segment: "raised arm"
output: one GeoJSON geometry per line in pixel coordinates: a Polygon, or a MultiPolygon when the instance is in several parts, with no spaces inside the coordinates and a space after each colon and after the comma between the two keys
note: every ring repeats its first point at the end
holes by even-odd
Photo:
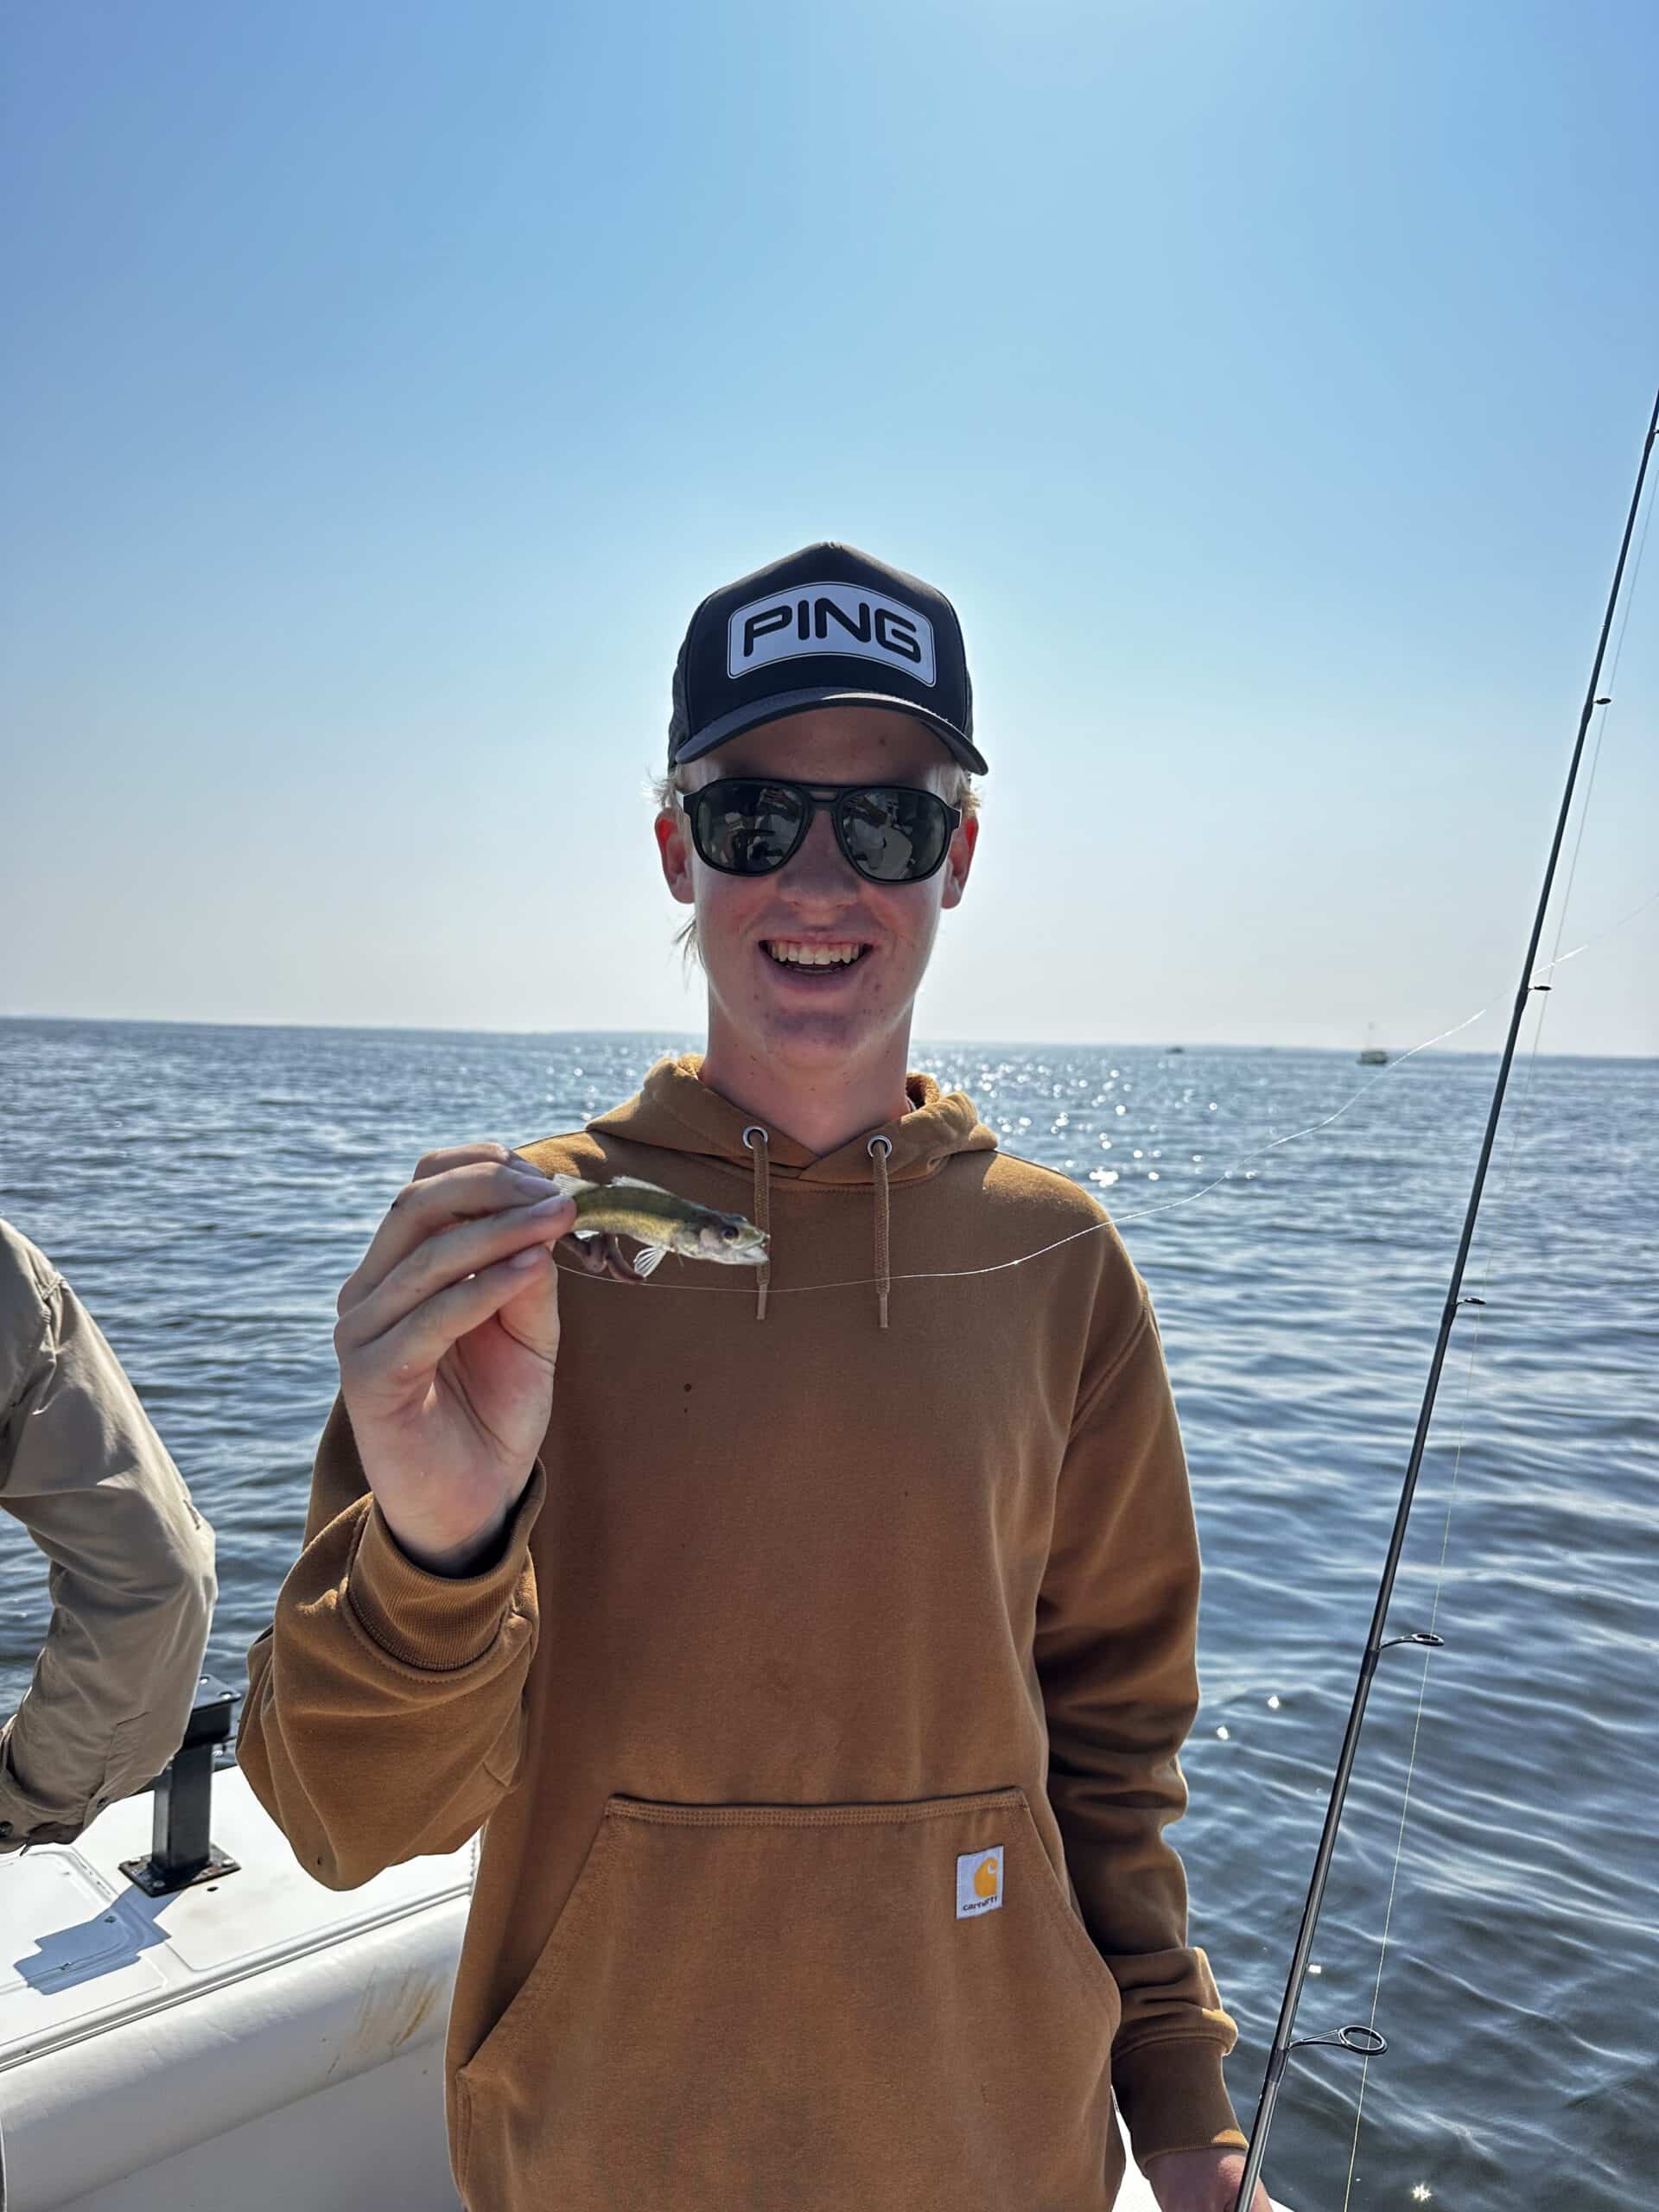
{"type": "Polygon", "coordinates": [[[315,1459],[304,1550],[283,1585],[271,1626],[252,1644],[238,1756],[252,1787],[312,1875],[332,1888],[353,1888],[395,1862],[457,1848],[477,1830],[514,1777],[522,1745],[524,1686],[537,1637],[536,1589],[528,1539],[546,1491],[537,1454],[550,1414],[560,1323],[550,1245],[572,1226],[574,1206],[549,1193],[545,1178],[497,1146],[429,1154],[392,1205],[360,1265],[340,1292],[335,1341],[342,1385],[315,1459]]]}

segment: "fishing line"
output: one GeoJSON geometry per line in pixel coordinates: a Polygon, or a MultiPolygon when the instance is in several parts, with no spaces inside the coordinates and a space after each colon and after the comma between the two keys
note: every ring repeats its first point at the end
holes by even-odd
{"type": "MultiPolygon", "coordinates": [[[[1596,776],[1611,711],[1617,699],[1617,683],[1620,663],[1656,501],[1649,497],[1641,531],[1608,676],[1608,696],[1597,702],[1601,709],[1598,721],[1597,734],[1561,905],[1554,950],[1559,955],[1595,785],[1596,776]]],[[[1551,968],[1559,963],[1552,958],[1551,968]]]]}
{"type": "MultiPolygon", "coordinates": [[[[973,1268],[915,1272],[890,1275],[889,1282],[955,1280],[1005,1271],[1045,1256],[1073,1241],[1186,1205],[1219,1188],[1271,1152],[1327,1128],[1412,1059],[1484,1019],[1496,1001],[1492,1001],[1469,1016],[1395,1057],[1389,1066],[1358,1087],[1338,1108],[1313,1123],[1275,1139],[1255,1150],[1238,1154],[1219,1176],[1182,1195],[1120,1212],[1009,1260],[973,1268]]],[[[1542,989],[1537,980],[1604,942],[1659,901],[1657,888],[1604,930],[1534,970],[1532,988],[1542,989]]],[[[753,1289],[746,1287],[664,1281],[659,1274],[648,1286],[652,1291],[753,1298],[753,1289]]],[[[820,1283],[768,1287],[768,1298],[874,1285],[879,1279],[873,1275],[820,1283]]],[[[630,1287],[573,1265],[555,1262],[558,1272],[585,1282],[630,1287]]],[[[1557,945],[1567,918],[1564,906],[1557,945]]]]}
{"type": "Polygon", "coordinates": [[[1569,962],[1616,932],[1659,900],[1659,889],[1656,889],[1618,920],[1570,951],[1554,959],[1535,971],[1535,977],[1551,974],[1554,969],[1569,962]]]}
{"type": "MultiPolygon", "coordinates": [[[[1464,1300],[1472,1312],[1471,1339],[1464,1376],[1440,1554],[1427,1633],[1433,1637],[1436,1630],[1488,1289],[1497,1241],[1489,1231],[1479,1292],[1464,1300]]],[[[1434,1643],[1426,1646],[1401,1802],[1400,1815],[1367,2034],[1382,2044],[1376,2026],[1417,1755],[1434,1643]]],[[[1522,1134],[1530,1120],[1534,1075],[1548,1007],[1548,997],[1541,995],[1517,1108],[1510,1129],[1508,1147],[1490,1202],[1488,1220],[1501,1218],[1522,1134]]],[[[1361,2075],[1356,2101],[1353,2139],[1342,2209],[1346,2212],[1353,2186],[1372,2049],[1362,2052],[1361,2075]]]]}
{"type": "MultiPolygon", "coordinates": [[[[955,1280],[1001,1272],[1028,1263],[1078,1239],[1186,1205],[1223,1186],[1269,1153],[1327,1128],[1411,1060],[1485,1018],[1495,1000],[1458,1022],[1395,1056],[1388,1067],[1360,1085],[1339,1107],[1314,1122],[1236,1156],[1217,1177],[1180,1196],[1122,1211],[1009,1260],[972,1268],[890,1274],[889,1282],[955,1280]]],[[[1659,900],[1658,888],[1618,919],[1569,952],[1534,970],[1535,977],[1545,976],[1610,938],[1659,900]]],[[[658,1274],[648,1286],[653,1291],[753,1298],[752,1287],[667,1281],[658,1274]]],[[[768,1299],[842,1288],[870,1287],[878,1280],[874,1275],[804,1285],[768,1286],[768,1299]]],[[[630,1287],[573,1265],[563,1265],[557,1271],[583,1281],[630,1287]]]]}
{"type": "Polygon", "coordinates": [[[1536,961],[1592,717],[1598,705],[1600,678],[1659,425],[1659,396],[1656,391],[1646,433],[1547,862],[1433,1355],[1390,1541],[1252,2132],[1233,2212],[1249,2212],[1279,2091],[1292,2051],[1319,2044],[1378,2056],[1388,2046],[1374,2028],[1345,2025],[1333,2036],[1292,2037],[1370,1687],[1382,1651],[1405,1643],[1435,1649],[1444,1639],[1424,1630],[1385,1639],[1382,1633],[1452,1326],[1464,1303],[1462,1284],[1523,1017],[1531,995],[1551,988],[1536,982],[1536,961]]]}
{"type": "MultiPolygon", "coordinates": [[[[1256,1150],[1238,1154],[1219,1176],[1180,1196],[1109,1216],[1014,1258],[976,1268],[892,1274],[890,1282],[955,1280],[1005,1271],[1027,1264],[1081,1238],[1188,1205],[1219,1188],[1251,1164],[1279,1148],[1327,1128],[1408,1061],[1483,1019],[1491,1009],[1490,1004],[1395,1058],[1389,1067],[1357,1087],[1340,1106],[1309,1126],[1272,1140],[1256,1150]]],[[[658,1275],[649,1286],[654,1291],[674,1291],[753,1298],[753,1289],[705,1283],[669,1283],[658,1275]]],[[[878,1279],[874,1276],[803,1285],[768,1287],[768,1298],[849,1287],[865,1287],[878,1279]]],[[[606,1282],[615,1279],[588,1274],[584,1269],[571,1265],[559,1269],[585,1281],[606,1282]]]]}
{"type": "MultiPolygon", "coordinates": [[[[1650,498],[1630,569],[1630,582],[1612,652],[1612,665],[1608,672],[1608,696],[1596,703],[1601,708],[1591,761],[1591,774],[1586,785],[1577,831],[1555,931],[1555,956],[1533,975],[1533,988],[1537,988],[1537,977],[1547,976],[1604,940],[1659,900],[1659,892],[1651,892],[1618,920],[1568,953],[1561,952],[1561,939],[1566,934],[1566,920],[1573,905],[1573,889],[1595,790],[1595,772],[1601,760],[1601,747],[1608,729],[1608,711],[1617,701],[1619,666],[1630,620],[1630,612],[1652,518],[1656,498],[1650,498]]],[[[1468,1302],[1475,1312],[1458,1417],[1458,1439],[1451,1456],[1451,1484],[1446,1491],[1446,1515],[1440,1535],[1440,1556],[1433,1579],[1433,1598],[1429,1605],[1429,1630],[1432,1633],[1440,1616],[1440,1599],[1451,1543],[1451,1521],[1458,1497],[1458,1478],[1462,1472],[1462,1448],[1469,1425],[1469,1413],[1486,1304],[1486,1294],[1497,1251],[1497,1236],[1491,1236],[1480,1282],[1480,1293],[1468,1302]]],[[[1389,1870],[1389,1891],[1376,1965],[1376,1986],[1371,1990],[1371,2031],[1375,2031],[1382,1991],[1382,1973],[1389,1949],[1389,1928],[1394,1918],[1394,1897],[1400,1876],[1400,1859],[1405,1852],[1405,1831],[1411,1805],[1411,1784],[1418,1761],[1418,1743],[1429,1688],[1429,1668],[1434,1652],[1429,1648],[1422,1656],[1422,1681],[1418,1685],[1418,1706],[1411,1729],[1411,1747],[1405,1769],[1405,1786],[1400,1793],[1400,1827],[1394,1840],[1394,1863],[1389,1870]]],[[[1548,1014],[1548,995],[1541,992],[1541,1001],[1533,1028],[1533,1047],[1526,1060],[1526,1076],[1509,1138],[1509,1146],[1490,1211],[1501,1217],[1517,1154],[1533,1109],[1533,1078],[1548,1014]]],[[[1360,2150],[1360,2130],[1365,2119],[1365,2092],[1371,2071],[1371,2052],[1360,2056],[1360,2084],[1354,2105],[1354,2141],[1347,2164],[1347,2186],[1343,2193],[1343,2212],[1348,2212],[1360,2150]]]]}
{"type": "MultiPolygon", "coordinates": [[[[1560,950],[1611,706],[1617,696],[1617,677],[1655,502],[1649,499],[1630,575],[1608,677],[1609,696],[1599,699],[1597,735],[1559,915],[1552,961],[1533,973],[1533,988],[1541,997],[1519,1099],[1510,1128],[1507,1151],[1490,1202],[1488,1240],[1478,1293],[1464,1299],[1472,1313],[1471,1341],[1464,1375],[1440,1554],[1429,1611],[1428,1635],[1436,1630],[1490,1282],[1498,1243],[1497,1232],[1522,1138],[1530,1123],[1535,1069],[1549,1007],[1548,988],[1537,981],[1611,931],[1604,931],[1563,956],[1560,950]]],[[[1401,1801],[1399,1822],[1379,1948],[1368,2033],[1376,2044],[1384,2044],[1376,2027],[1433,1648],[1426,1646],[1401,1801]]],[[[1355,2177],[1370,2058],[1375,2050],[1363,2050],[1342,2212],[1347,2212],[1355,2177]]],[[[1657,890],[1622,919],[1627,921],[1659,899],[1657,890]]]]}

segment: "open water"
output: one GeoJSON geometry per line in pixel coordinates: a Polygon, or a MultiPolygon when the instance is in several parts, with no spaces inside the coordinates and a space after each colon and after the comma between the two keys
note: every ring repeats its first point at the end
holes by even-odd
{"type": "MultiPolygon", "coordinates": [[[[1432,1626],[1446,1647],[1385,1652],[1373,1692],[1297,2034],[1375,2024],[1391,2047],[1376,2061],[1321,2047],[1297,2052],[1276,2108],[1265,2175],[1297,2212],[1433,2203],[1449,2212],[1633,2212],[1659,2185],[1659,1063],[1543,1058],[1518,1065],[1466,1288],[1486,1298],[1458,1324],[1389,1621],[1391,1636],[1432,1626]]],[[[1228,2081],[1247,2129],[1254,2113],[1384,1557],[1496,1064],[1490,1057],[1433,1052],[1376,1076],[1343,1053],[918,1045],[912,1062],[966,1090],[1009,1149],[1075,1173],[1112,1206],[1158,1306],[1185,1427],[1205,1560],[1201,1711],[1183,1757],[1192,1807],[1173,1834],[1190,1875],[1192,1924],[1242,2030],[1228,2081]],[[1352,1103],[1319,1134],[1262,1149],[1352,1103]]],[[[0,1023],[0,1210],[50,1254],[100,1320],[217,1534],[221,1597],[207,1666],[234,1686],[298,1545],[313,1445],[334,1392],[334,1295],[417,1155],[435,1144],[563,1131],[630,1093],[658,1054],[698,1041],[676,1035],[531,1036],[16,1021],[0,1023]]],[[[10,1522],[0,1528],[0,1712],[20,1696],[48,1618],[44,1563],[10,1522]]]]}

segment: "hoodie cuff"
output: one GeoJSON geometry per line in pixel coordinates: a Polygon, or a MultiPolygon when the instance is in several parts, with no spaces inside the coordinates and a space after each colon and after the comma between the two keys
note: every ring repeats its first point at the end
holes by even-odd
{"type": "MultiPolygon", "coordinates": [[[[391,1656],[410,1666],[429,1671],[454,1671],[471,1664],[490,1649],[515,1602],[523,1578],[534,1575],[528,1554],[529,1534],[546,1498],[546,1477],[539,1459],[504,1531],[494,1565],[473,1575],[446,1577],[419,1566],[400,1548],[375,1500],[372,1502],[346,1574],[346,1602],[367,1634],[391,1656]]],[[[533,1582],[521,1609],[533,1607],[533,1582]]]]}
{"type": "Polygon", "coordinates": [[[1180,2151],[1249,2148],[1224,2084],[1222,2050],[1212,2037],[1163,2038],[1141,2044],[1112,2060],[1112,2082],[1136,2163],[1142,2167],[1159,2154],[1180,2151]]]}

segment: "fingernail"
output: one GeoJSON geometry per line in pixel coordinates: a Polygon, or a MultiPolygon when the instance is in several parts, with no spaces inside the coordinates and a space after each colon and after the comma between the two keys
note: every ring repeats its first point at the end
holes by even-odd
{"type": "Polygon", "coordinates": [[[512,1255],[505,1264],[510,1270],[522,1270],[536,1265],[550,1249],[537,1244],[528,1247],[512,1255]]]}
{"type": "Polygon", "coordinates": [[[525,1216],[526,1219],[537,1220],[549,1217],[567,1207],[573,1207],[573,1201],[563,1196],[556,1196],[541,1201],[529,1209],[525,1216]]]}
{"type": "Polygon", "coordinates": [[[515,1154],[511,1155],[505,1163],[513,1172],[526,1175],[543,1181],[549,1179],[545,1171],[526,1158],[515,1154]]]}

